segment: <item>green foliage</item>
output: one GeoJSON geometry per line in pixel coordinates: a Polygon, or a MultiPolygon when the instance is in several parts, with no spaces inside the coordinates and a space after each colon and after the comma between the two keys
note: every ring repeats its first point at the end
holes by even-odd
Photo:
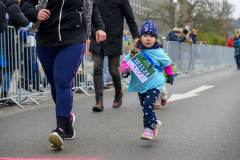
{"type": "Polygon", "coordinates": [[[206,41],[208,45],[217,45],[226,46],[227,42],[227,39],[226,38],[219,35],[214,32],[206,32],[208,33],[204,32],[204,33],[200,31],[199,31],[197,35],[197,41],[206,41]]]}

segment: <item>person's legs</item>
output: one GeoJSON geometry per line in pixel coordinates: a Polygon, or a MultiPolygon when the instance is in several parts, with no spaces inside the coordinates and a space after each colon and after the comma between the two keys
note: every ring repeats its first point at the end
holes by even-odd
{"type": "Polygon", "coordinates": [[[120,56],[110,56],[112,57],[108,57],[109,69],[110,74],[111,74],[115,90],[115,98],[113,104],[113,108],[117,108],[121,106],[122,102],[123,92],[122,94],[121,78],[119,70],[120,63],[119,65],[120,60],[120,56]]]}
{"type": "Polygon", "coordinates": [[[147,93],[143,94],[139,94],[139,98],[141,102],[143,113],[143,123],[145,131],[143,133],[141,137],[141,139],[146,140],[153,139],[154,135],[153,134],[154,129],[155,131],[155,126],[158,124],[155,113],[154,104],[155,103],[158,96],[160,92],[156,89],[152,89],[152,90],[147,91],[147,93]]]}
{"type": "Polygon", "coordinates": [[[167,92],[166,85],[164,84],[158,97],[154,105],[155,108],[159,108],[160,104],[161,101],[161,105],[164,106],[166,105],[167,97],[167,92]]]}
{"type": "Polygon", "coordinates": [[[154,104],[155,103],[158,96],[160,92],[156,89],[151,89],[153,90],[149,90],[145,95],[145,97],[143,93],[143,97],[141,94],[139,94],[139,98],[142,99],[142,107],[144,115],[143,117],[144,123],[143,121],[144,127],[145,128],[149,128],[153,130],[154,128],[155,123],[156,125],[156,119],[157,121],[155,113],[154,104]]]}
{"type": "Polygon", "coordinates": [[[121,78],[119,70],[120,62],[120,56],[110,56],[108,57],[109,71],[112,77],[113,82],[115,89],[115,93],[121,93],[122,89],[121,82],[121,78]]]}
{"type": "Polygon", "coordinates": [[[102,50],[99,54],[94,53],[92,54],[92,58],[94,62],[94,77],[93,75],[94,81],[95,93],[96,99],[96,103],[93,107],[92,110],[96,112],[99,112],[104,110],[103,101],[103,65],[104,55],[102,50]]]}
{"type": "Polygon", "coordinates": [[[165,84],[164,84],[159,95],[160,95],[161,99],[161,105],[164,106],[166,105],[167,101],[167,89],[165,84]]]}
{"type": "Polygon", "coordinates": [[[86,47],[84,43],[79,44],[71,45],[63,47],[59,53],[57,55],[54,62],[54,68],[53,72],[54,78],[54,82],[56,90],[56,116],[59,117],[57,116],[69,117],[70,114],[72,109],[73,101],[72,89],[71,88],[73,80],[78,69],[84,56],[85,48],[86,47]]]}
{"type": "Polygon", "coordinates": [[[13,76],[14,71],[5,71],[3,76],[3,80],[2,91],[5,91],[7,94],[10,88],[11,81],[13,76]]]}
{"type": "Polygon", "coordinates": [[[75,120],[75,116],[71,113],[73,102],[72,90],[71,89],[73,79],[79,66],[80,65],[85,52],[85,43],[81,44],[78,44],[66,46],[52,47],[37,47],[38,55],[41,62],[46,75],[50,83],[52,90],[56,93],[52,95],[56,104],[57,127],[49,137],[50,144],[51,142],[53,148],[63,149],[62,148],[64,138],[74,139],[75,132],[73,129],[73,124],[75,120]],[[48,52],[49,55],[51,51],[55,54],[50,56],[44,54],[48,52]],[[54,48],[55,52],[51,50],[54,48]]]}
{"type": "Polygon", "coordinates": [[[53,77],[53,71],[55,58],[58,53],[59,52],[61,48],[60,46],[54,47],[43,47],[37,46],[37,54],[41,63],[42,66],[45,74],[51,87],[51,94],[53,99],[56,105],[56,91],[54,82],[53,77]]]}
{"type": "Polygon", "coordinates": [[[235,58],[237,67],[238,67],[238,56],[236,54],[235,58]]]}
{"type": "Polygon", "coordinates": [[[94,78],[94,83],[96,98],[99,99],[103,99],[103,73],[102,75],[103,71],[103,65],[104,55],[102,51],[98,54],[94,53],[92,54],[92,58],[94,62],[94,73],[93,80],[94,78]]]}
{"type": "Polygon", "coordinates": [[[237,56],[238,61],[236,62],[238,62],[237,66],[239,67],[238,69],[240,69],[240,59],[240,54],[238,55],[237,56]]]}

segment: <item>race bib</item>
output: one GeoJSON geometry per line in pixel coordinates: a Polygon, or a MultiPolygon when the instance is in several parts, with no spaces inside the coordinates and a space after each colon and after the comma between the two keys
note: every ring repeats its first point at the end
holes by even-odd
{"type": "Polygon", "coordinates": [[[156,73],[156,69],[155,71],[154,67],[150,67],[151,65],[149,61],[145,59],[141,52],[140,52],[138,53],[134,56],[134,57],[130,59],[127,63],[130,68],[142,83],[146,82],[148,79],[156,73]]]}

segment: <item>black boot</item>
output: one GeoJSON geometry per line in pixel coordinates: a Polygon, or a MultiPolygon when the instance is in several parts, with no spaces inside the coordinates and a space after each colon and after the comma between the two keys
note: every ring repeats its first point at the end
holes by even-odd
{"type": "MultiPolygon", "coordinates": [[[[6,98],[8,96],[8,92],[6,91],[2,91],[1,94],[1,98],[6,98]]],[[[10,100],[6,103],[6,105],[13,106],[17,105],[14,101],[10,100]]],[[[0,102],[4,103],[9,99],[3,99],[5,100],[0,100],[0,102]]]]}

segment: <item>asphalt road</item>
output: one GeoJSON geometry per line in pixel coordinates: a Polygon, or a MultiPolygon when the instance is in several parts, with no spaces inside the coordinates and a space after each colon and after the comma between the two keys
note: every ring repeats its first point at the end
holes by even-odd
{"type": "Polygon", "coordinates": [[[172,94],[183,94],[204,85],[212,85],[214,87],[199,93],[201,95],[185,99],[169,102],[166,106],[156,110],[157,117],[163,124],[159,131],[158,135],[154,141],[144,141],[139,139],[143,131],[142,118],[143,114],[138,99],[137,93],[129,93],[124,89],[123,105],[117,109],[112,109],[112,104],[114,93],[111,91],[105,92],[104,99],[105,111],[100,113],[95,113],[91,111],[92,107],[95,104],[93,96],[81,98],[77,98],[74,102],[73,112],[76,116],[75,128],[76,136],[74,140],[64,141],[64,146],[62,151],[58,151],[51,148],[48,139],[50,133],[56,126],[55,112],[53,103],[35,109],[18,112],[7,115],[7,109],[0,109],[5,114],[0,114],[0,159],[12,158],[19,159],[27,159],[31,158],[40,159],[73,159],[96,160],[202,160],[240,160],[240,79],[240,72],[234,67],[227,68],[207,73],[177,79],[173,86],[167,84],[168,94],[169,98],[172,94]]]}

